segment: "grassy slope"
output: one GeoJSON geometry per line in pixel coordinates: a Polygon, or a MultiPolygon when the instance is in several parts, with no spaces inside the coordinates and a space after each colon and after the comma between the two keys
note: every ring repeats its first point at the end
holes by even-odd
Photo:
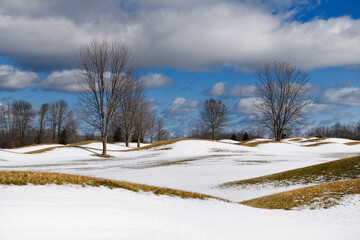
{"type": "Polygon", "coordinates": [[[257,198],[250,200],[241,202],[241,204],[253,207],[271,209],[288,209],[286,210],[297,208],[307,207],[311,209],[326,208],[336,205],[340,204],[342,199],[347,195],[354,194],[360,194],[360,178],[348,180],[325,183],[318,185],[307,187],[297,189],[266,196],[257,198]]]}
{"type": "Polygon", "coordinates": [[[189,192],[180,190],[134,183],[101,178],[97,178],[88,176],[58,173],[42,172],[16,171],[0,171],[0,184],[9,185],[21,185],[32,184],[36,185],[57,184],[59,185],[70,184],[85,186],[92,186],[96,187],[103,186],[111,188],[120,188],[136,192],[140,191],[149,192],[153,192],[154,194],[161,195],[178,196],[182,198],[210,199],[216,199],[225,201],[229,201],[227,200],[203,194],[193,192],[189,192]]]}
{"type": "Polygon", "coordinates": [[[271,184],[275,186],[280,186],[298,184],[308,184],[319,183],[342,180],[349,179],[360,178],[360,155],[355,157],[351,157],[329,162],[296,169],[273,174],[260,177],[230,182],[219,185],[219,187],[226,188],[226,187],[249,186],[247,185],[271,184]]]}

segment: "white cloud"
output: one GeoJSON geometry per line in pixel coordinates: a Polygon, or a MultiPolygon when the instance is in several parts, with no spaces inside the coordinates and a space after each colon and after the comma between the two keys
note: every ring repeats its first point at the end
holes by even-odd
{"type": "Polygon", "coordinates": [[[303,113],[308,114],[318,114],[329,113],[327,112],[331,110],[340,109],[344,107],[335,104],[331,104],[315,103],[312,100],[310,103],[303,108],[303,113]]]}
{"type": "Polygon", "coordinates": [[[50,74],[45,80],[41,82],[41,86],[47,89],[60,91],[69,92],[79,92],[80,90],[75,74],[76,70],[64,70],[60,72],[56,71],[50,74]]]}
{"type": "Polygon", "coordinates": [[[211,96],[223,96],[225,92],[225,86],[226,86],[228,82],[219,82],[215,84],[209,89],[206,89],[202,92],[206,95],[211,96]]]}
{"type": "Polygon", "coordinates": [[[249,115],[253,113],[253,110],[254,104],[257,100],[257,98],[255,97],[251,97],[247,98],[243,98],[237,102],[237,103],[233,109],[232,113],[239,114],[249,115]]]}
{"type": "Polygon", "coordinates": [[[211,96],[215,96],[233,98],[250,97],[255,96],[256,85],[237,85],[226,88],[227,82],[219,82],[215,84],[209,89],[206,89],[202,92],[206,95],[211,96]]]}
{"type": "Polygon", "coordinates": [[[35,86],[39,80],[39,78],[37,74],[33,72],[26,71],[22,71],[14,68],[14,67],[7,65],[0,65],[0,89],[10,90],[14,90],[21,89],[27,87],[35,86]]]}
{"type": "Polygon", "coordinates": [[[149,73],[142,79],[143,83],[143,86],[146,88],[158,88],[167,86],[171,86],[174,84],[174,80],[171,78],[162,74],[156,73],[149,73]]]}
{"type": "MultiPolygon", "coordinates": [[[[289,11],[281,11],[276,14],[268,7],[248,1],[166,1],[162,0],[144,1],[131,1],[111,0],[100,4],[96,1],[59,1],[37,0],[33,6],[26,1],[0,1],[3,8],[0,14],[0,29],[1,35],[0,54],[14,59],[22,64],[38,69],[74,68],[73,54],[81,44],[87,43],[92,37],[102,37],[122,39],[130,44],[143,67],[171,67],[189,70],[201,70],[216,66],[229,65],[245,71],[252,71],[264,62],[273,60],[288,61],[307,70],[323,67],[360,64],[360,19],[353,19],[346,16],[327,19],[316,19],[306,22],[301,22],[293,20],[289,11]]],[[[288,9],[295,5],[305,6],[302,1],[286,1],[286,4],[277,4],[281,1],[273,0],[272,5],[280,5],[288,9]]]]}
{"type": "Polygon", "coordinates": [[[322,93],[319,98],[321,102],[335,104],[353,106],[360,106],[360,88],[358,87],[347,87],[343,88],[331,88],[322,93]]]}
{"type": "Polygon", "coordinates": [[[180,97],[176,97],[171,104],[164,112],[165,114],[174,115],[179,115],[191,113],[197,110],[200,105],[201,102],[198,100],[191,100],[180,97]]]}

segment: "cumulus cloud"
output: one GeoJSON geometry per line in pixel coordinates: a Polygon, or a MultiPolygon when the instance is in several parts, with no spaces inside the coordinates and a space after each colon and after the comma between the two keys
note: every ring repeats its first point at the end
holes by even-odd
{"type": "Polygon", "coordinates": [[[39,78],[37,74],[33,72],[26,71],[22,71],[14,68],[13,66],[5,65],[0,65],[0,89],[7,90],[14,90],[21,89],[27,87],[35,86],[39,80],[39,78]]]}
{"type": "Polygon", "coordinates": [[[168,115],[179,115],[191,113],[197,110],[200,105],[201,102],[198,100],[190,100],[185,98],[179,97],[178,97],[173,100],[173,102],[165,109],[164,113],[168,115]]]}
{"type": "Polygon", "coordinates": [[[209,89],[205,89],[203,92],[205,95],[210,96],[223,96],[225,92],[225,87],[227,83],[228,82],[219,82],[215,84],[209,89]]]}
{"type": "Polygon", "coordinates": [[[312,101],[310,103],[303,108],[303,113],[308,114],[312,114],[316,115],[319,114],[328,113],[330,110],[334,110],[343,108],[343,107],[336,104],[332,104],[316,103],[312,101]]]}
{"type": "Polygon", "coordinates": [[[48,76],[45,80],[41,82],[40,86],[50,90],[54,90],[66,92],[79,92],[80,90],[78,83],[76,79],[75,74],[76,70],[64,70],[60,72],[59,71],[55,71],[48,76]]]}
{"type": "Polygon", "coordinates": [[[167,86],[171,86],[174,84],[174,80],[171,78],[162,74],[158,73],[149,73],[142,79],[143,85],[146,88],[158,88],[167,86]]]}
{"type": "Polygon", "coordinates": [[[322,93],[319,97],[319,100],[324,103],[337,104],[341,105],[354,106],[360,106],[360,88],[358,87],[346,87],[344,88],[332,88],[328,89],[322,93]]]}
{"type": "Polygon", "coordinates": [[[249,115],[253,113],[253,108],[254,104],[257,100],[257,98],[255,97],[250,97],[248,98],[243,98],[237,102],[232,111],[232,113],[239,114],[249,115]]]}
{"type": "Polygon", "coordinates": [[[237,85],[226,88],[227,82],[219,82],[215,84],[209,89],[204,89],[203,93],[208,96],[212,96],[225,97],[232,98],[251,97],[256,95],[255,92],[256,86],[254,85],[237,85]]]}
{"type": "Polygon", "coordinates": [[[166,1],[162,0],[142,1],[131,1],[111,0],[100,3],[94,0],[84,1],[73,1],[37,0],[30,3],[22,0],[18,1],[0,0],[2,8],[0,15],[0,54],[13,59],[19,63],[37,69],[51,69],[74,68],[73,52],[94,37],[103,37],[121,39],[130,45],[139,59],[143,67],[171,67],[189,70],[200,70],[218,66],[233,66],[244,71],[252,71],[264,62],[275,60],[291,62],[307,70],[321,67],[354,65],[360,63],[360,20],[345,16],[327,19],[316,19],[306,22],[293,20],[290,8],[305,1],[286,1],[286,4],[278,4],[283,1],[273,0],[271,4],[285,6],[286,11],[274,11],[261,1],[226,1],[215,0],[205,1],[166,1]]]}

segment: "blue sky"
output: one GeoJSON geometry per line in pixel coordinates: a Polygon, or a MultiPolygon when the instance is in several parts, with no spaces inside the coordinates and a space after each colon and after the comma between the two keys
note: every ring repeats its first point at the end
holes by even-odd
{"type": "Polygon", "coordinates": [[[17,99],[25,99],[38,108],[42,103],[65,99],[75,108],[77,83],[72,74],[77,68],[73,55],[79,47],[94,38],[120,39],[129,45],[138,59],[144,73],[148,97],[173,135],[185,136],[196,124],[199,110],[204,100],[211,97],[222,99],[228,105],[231,115],[227,131],[235,131],[252,127],[250,105],[254,97],[255,71],[266,62],[276,61],[286,61],[301,67],[309,73],[314,91],[314,101],[308,109],[307,126],[328,125],[338,122],[353,123],[360,121],[360,1],[262,0],[249,1],[223,0],[175,1],[155,0],[110,0],[100,4],[94,0],[63,1],[47,0],[36,0],[30,3],[24,0],[0,0],[0,102],[5,103],[17,99]]]}

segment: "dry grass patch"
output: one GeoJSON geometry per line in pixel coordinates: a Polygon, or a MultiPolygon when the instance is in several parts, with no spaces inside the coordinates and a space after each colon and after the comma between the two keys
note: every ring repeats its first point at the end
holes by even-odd
{"type": "Polygon", "coordinates": [[[321,183],[342,180],[360,178],[360,156],[355,156],[357,157],[352,157],[310,166],[282,172],[255,178],[247,179],[243,180],[224,183],[217,187],[223,188],[238,187],[246,187],[250,185],[264,185],[269,184],[276,187],[281,186],[286,186],[298,184],[308,184],[321,183]]]}
{"type": "Polygon", "coordinates": [[[301,138],[290,138],[286,140],[290,141],[300,141],[304,139],[301,138]]]}
{"type": "Polygon", "coordinates": [[[60,173],[40,172],[18,171],[0,171],[0,184],[9,185],[25,185],[30,184],[39,185],[54,184],[61,185],[68,184],[84,186],[89,186],[98,187],[102,186],[111,188],[120,188],[136,192],[142,191],[147,192],[151,192],[157,195],[162,195],[177,196],[182,198],[207,199],[215,199],[230,202],[227,200],[212,196],[198,193],[185,191],[174,189],[153,186],[142,184],[138,184],[124,181],[120,181],[108,179],[92,177],[88,176],[67,174],[60,173]]]}
{"type": "Polygon", "coordinates": [[[93,143],[102,143],[101,141],[91,140],[87,141],[84,141],[80,142],[67,145],[67,146],[71,147],[75,147],[83,145],[85,145],[93,143]]]}
{"type": "Polygon", "coordinates": [[[266,140],[262,141],[256,141],[250,142],[240,143],[240,145],[250,147],[255,147],[261,144],[274,143],[281,143],[281,142],[273,140],[266,140]]]}
{"type": "Polygon", "coordinates": [[[317,142],[328,139],[329,138],[323,137],[325,138],[318,138],[306,140],[302,141],[302,143],[310,143],[317,142]]]}
{"type": "Polygon", "coordinates": [[[23,154],[35,154],[42,153],[54,150],[54,149],[68,147],[66,146],[55,146],[57,147],[53,147],[45,148],[37,150],[26,152],[23,154]]]}
{"type": "Polygon", "coordinates": [[[354,142],[352,142],[342,143],[349,146],[358,145],[360,144],[360,142],[358,141],[354,142]]]}
{"type": "Polygon", "coordinates": [[[12,148],[10,149],[20,149],[25,148],[38,146],[51,145],[61,145],[63,144],[53,143],[41,143],[39,144],[33,144],[25,146],[21,146],[12,148]]]}
{"type": "Polygon", "coordinates": [[[358,179],[353,179],[344,181],[340,181],[325,183],[318,185],[296,189],[294,190],[284,192],[266,196],[246,201],[240,202],[242,204],[253,207],[271,209],[287,209],[285,210],[307,208],[311,209],[328,208],[337,205],[341,204],[341,202],[347,195],[360,194],[360,178],[356,178],[358,179]]]}
{"type": "Polygon", "coordinates": [[[318,143],[311,144],[305,145],[301,145],[304,147],[314,147],[322,145],[331,144],[334,142],[320,142],[318,143]]]}

